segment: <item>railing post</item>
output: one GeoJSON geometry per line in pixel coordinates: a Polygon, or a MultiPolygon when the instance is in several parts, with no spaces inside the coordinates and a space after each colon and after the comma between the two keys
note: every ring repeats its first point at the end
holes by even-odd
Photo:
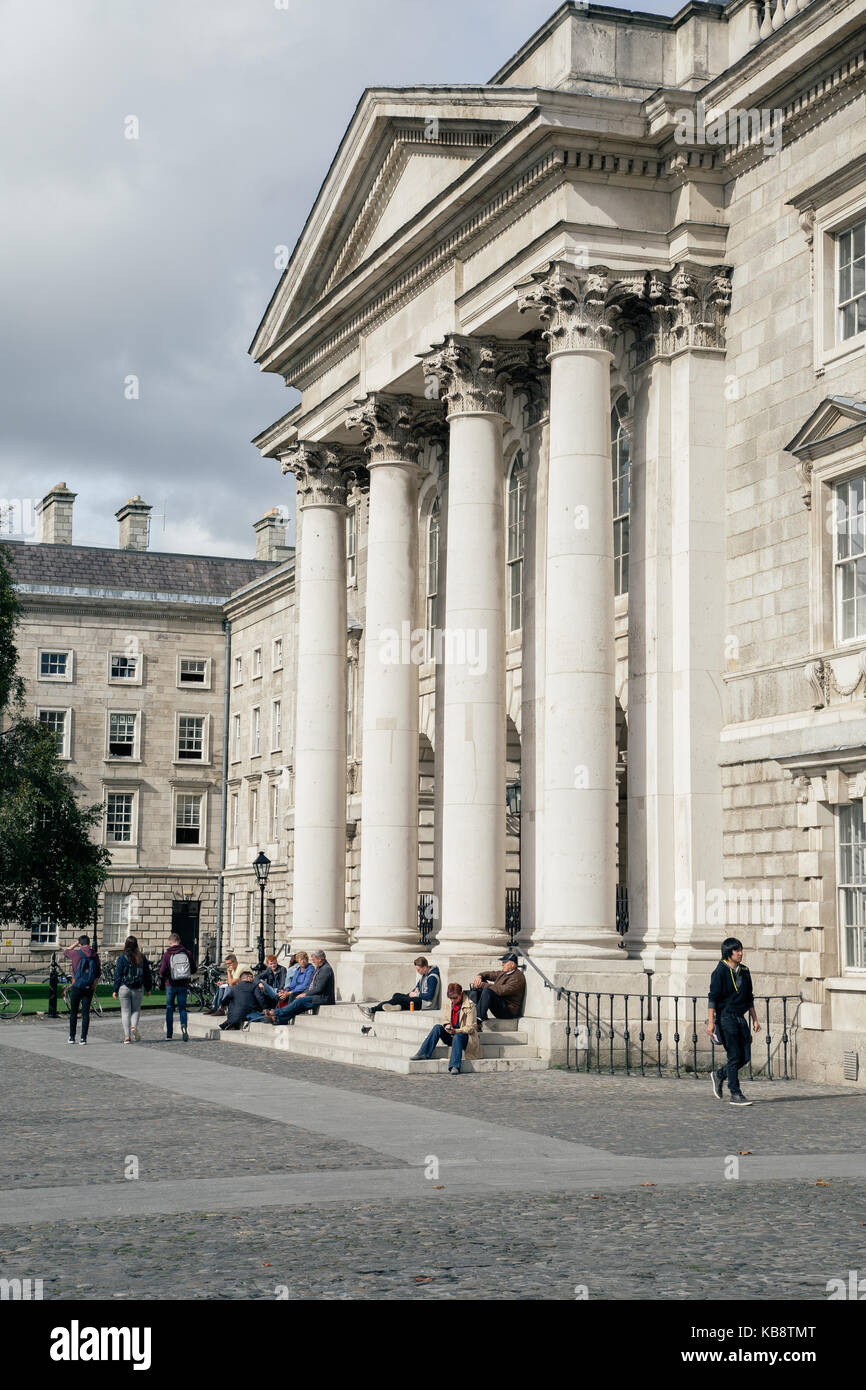
{"type": "Polygon", "coordinates": [[[630,1075],[630,1057],[629,1053],[630,1043],[629,1016],[628,1010],[630,995],[624,994],[624,1034],[625,1056],[625,1072],[627,1076],[630,1075]]]}
{"type": "Polygon", "coordinates": [[[662,1075],[661,1052],[662,1035],[661,1028],[661,1013],[660,1008],[661,996],[656,996],[656,1031],[657,1053],[657,1073],[660,1078],[662,1075]]]}
{"type": "Polygon", "coordinates": [[[674,1033],[675,1055],[675,1074],[678,1079],[680,1075],[679,1064],[679,1041],[680,1041],[678,1012],[679,996],[674,996],[674,1033]]]}
{"type": "Polygon", "coordinates": [[[52,952],[49,974],[48,1013],[48,1017],[56,1019],[58,1015],[57,1003],[58,997],[58,972],[56,958],[56,953],[52,952]]]}
{"type": "Polygon", "coordinates": [[[697,1041],[697,997],[692,996],[692,1037],[693,1059],[693,1075],[697,1080],[698,1072],[697,1041]]]}
{"type": "Polygon", "coordinates": [[[609,1040],[609,1071],[612,1076],[614,1073],[614,1039],[615,1035],[614,1028],[614,1000],[615,996],[611,993],[610,998],[609,1040]]]}

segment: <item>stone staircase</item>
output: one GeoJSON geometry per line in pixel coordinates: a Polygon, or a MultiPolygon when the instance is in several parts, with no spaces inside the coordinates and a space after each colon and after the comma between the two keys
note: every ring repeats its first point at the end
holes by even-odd
{"type": "MultiPolygon", "coordinates": [[[[420,1013],[380,1012],[372,1025],[352,1002],[322,1007],[318,1014],[300,1014],[293,1025],[275,1027],[267,1023],[254,1023],[245,1031],[221,1031],[218,1020],[205,1015],[190,1013],[188,1028],[192,1037],[256,1047],[406,1074],[448,1073],[449,1049],[440,1044],[430,1062],[409,1060],[440,1015],[439,1010],[420,1013]]],[[[483,1058],[463,1062],[463,1073],[478,1072],[543,1070],[548,1066],[520,1026],[520,1020],[489,1020],[485,1023],[481,1036],[483,1058]]]]}

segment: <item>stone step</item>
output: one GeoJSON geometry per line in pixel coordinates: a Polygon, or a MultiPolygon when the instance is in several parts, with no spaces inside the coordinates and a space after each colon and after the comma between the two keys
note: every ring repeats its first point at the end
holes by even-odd
{"type": "MultiPolygon", "coordinates": [[[[326,1034],[330,1037],[353,1040],[361,1036],[364,1028],[372,1029],[372,1033],[363,1035],[366,1039],[377,1039],[381,1041],[394,1041],[415,1051],[434,1024],[430,1019],[420,1027],[406,1026],[398,1022],[380,1022],[380,1016],[371,1024],[361,1016],[342,1018],[321,1015],[317,1018],[298,1014],[292,1027],[305,1035],[320,1037],[326,1034]]],[[[519,1047],[528,1045],[527,1034],[514,1030],[508,1031],[488,1030],[486,1026],[480,1036],[482,1046],[519,1047]]],[[[267,1027],[272,1025],[250,1025],[267,1027]]]]}
{"type": "MultiPolygon", "coordinates": [[[[377,1040],[358,1034],[355,1041],[343,1035],[337,1040],[328,1040],[310,1030],[301,1030],[297,1025],[277,1028],[264,1024],[252,1024],[248,1030],[224,1032],[210,1019],[202,1015],[190,1015],[189,1030],[193,1036],[220,1042],[259,1047],[353,1065],[407,1074],[448,1073],[448,1051],[442,1046],[429,1062],[410,1060],[411,1053],[403,1045],[385,1040],[377,1047],[377,1040]]],[[[463,1063],[463,1072],[478,1072],[546,1069],[546,1063],[528,1049],[516,1049],[507,1056],[488,1057],[463,1063]]]]}

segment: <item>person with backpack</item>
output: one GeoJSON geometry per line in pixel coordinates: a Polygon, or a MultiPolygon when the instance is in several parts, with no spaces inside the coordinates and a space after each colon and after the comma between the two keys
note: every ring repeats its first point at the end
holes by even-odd
{"type": "Polygon", "coordinates": [[[125,942],[122,955],[116,961],[113,998],[119,998],[121,1015],[124,1032],[123,1044],[140,1041],[138,1027],[143,992],[150,994],[152,987],[152,977],[149,963],[141,952],[136,938],[130,935],[125,942]]]}
{"type": "Polygon", "coordinates": [[[68,996],[70,1009],[68,1042],[73,1045],[76,1041],[76,1033],[79,1008],[81,1009],[81,1030],[80,1045],[86,1045],[89,1026],[91,1001],[101,974],[101,964],[98,954],[91,948],[89,935],[80,935],[76,945],[66,949],[63,955],[71,961],[72,981],[68,996]]]}
{"type": "Polygon", "coordinates": [[[179,935],[173,932],[169,938],[169,945],[162,958],[159,969],[160,979],[166,993],[165,1037],[167,1041],[172,1040],[175,1004],[179,1013],[183,1041],[188,1042],[187,1019],[187,997],[190,980],[196,969],[194,954],[187,948],[183,946],[179,935]]]}

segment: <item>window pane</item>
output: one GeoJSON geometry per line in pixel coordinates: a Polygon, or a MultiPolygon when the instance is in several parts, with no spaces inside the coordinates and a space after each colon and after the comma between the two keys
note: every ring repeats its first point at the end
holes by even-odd
{"type": "Polygon", "coordinates": [[[201,760],[203,756],[203,739],[204,717],[180,716],[179,721],[178,750],[178,759],[201,760]]]}
{"type": "Polygon", "coordinates": [[[47,728],[53,734],[58,753],[62,755],[64,750],[65,732],[65,711],[40,711],[39,718],[40,723],[47,728]]]}
{"type": "Polygon", "coordinates": [[[111,656],[110,676],[111,680],[135,679],[137,674],[137,657],[111,656]]]}
{"type": "Polygon", "coordinates": [[[186,684],[204,684],[206,675],[206,660],[194,659],[181,659],[180,666],[180,678],[186,684]]]}
{"type": "Polygon", "coordinates": [[[198,844],[200,840],[201,797],[194,794],[179,794],[177,799],[176,822],[176,844],[198,844]]]}
{"type": "Polygon", "coordinates": [[[67,661],[68,653],[48,652],[42,652],[40,660],[40,675],[51,677],[65,676],[67,672],[67,661]]]}
{"type": "Polygon", "coordinates": [[[135,714],[119,713],[111,713],[109,717],[109,757],[132,757],[134,753],[136,718],[135,714]]]}
{"type": "Polygon", "coordinates": [[[133,793],[108,793],[106,807],[106,837],[108,843],[131,843],[133,793]]]}

